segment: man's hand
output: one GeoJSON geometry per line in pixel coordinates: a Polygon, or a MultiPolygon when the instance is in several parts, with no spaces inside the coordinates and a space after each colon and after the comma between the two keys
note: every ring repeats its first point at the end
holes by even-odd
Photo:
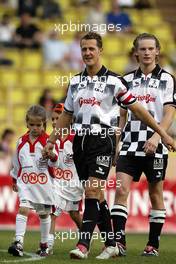
{"type": "Polygon", "coordinates": [[[48,142],[47,143],[43,149],[42,151],[42,155],[44,159],[50,158],[52,156],[54,145],[54,143],[48,142]]]}
{"type": "Polygon", "coordinates": [[[162,139],[163,144],[166,146],[169,151],[176,151],[176,143],[173,138],[166,133],[166,134],[162,139]]]}
{"type": "Polygon", "coordinates": [[[155,133],[156,134],[152,134],[154,135],[146,141],[143,147],[144,149],[144,153],[145,151],[146,155],[151,155],[155,153],[158,146],[160,140],[160,136],[159,135],[155,133]]]}
{"type": "Polygon", "coordinates": [[[117,145],[119,146],[116,146],[115,154],[112,161],[112,166],[114,166],[115,168],[117,160],[119,156],[120,151],[119,144],[117,145]]]}

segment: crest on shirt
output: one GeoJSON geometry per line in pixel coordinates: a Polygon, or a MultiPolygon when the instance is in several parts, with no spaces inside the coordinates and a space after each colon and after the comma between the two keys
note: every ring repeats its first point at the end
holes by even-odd
{"type": "Polygon", "coordinates": [[[138,81],[134,81],[133,86],[133,88],[139,87],[140,86],[140,82],[138,81]]]}
{"type": "Polygon", "coordinates": [[[45,170],[48,166],[48,164],[47,159],[40,158],[40,159],[36,161],[37,168],[40,170],[45,170]]]}
{"type": "Polygon", "coordinates": [[[81,90],[86,88],[87,86],[87,82],[84,81],[84,82],[79,83],[78,90],[81,90]]]}
{"type": "Polygon", "coordinates": [[[69,167],[71,167],[73,164],[73,154],[72,153],[68,153],[64,155],[63,160],[64,164],[69,167]]]}

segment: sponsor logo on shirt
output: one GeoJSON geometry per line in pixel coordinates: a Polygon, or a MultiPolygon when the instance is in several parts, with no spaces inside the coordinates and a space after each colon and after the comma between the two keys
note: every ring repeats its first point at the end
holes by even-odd
{"type": "Polygon", "coordinates": [[[159,80],[155,80],[151,79],[151,80],[148,87],[151,88],[156,88],[154,89],[158,88],[159,80]]]}
{"type": "Polygon", "coordinates": [[[79,100],[80,107],[81,106],[84,104],[88,104],[92,106],[96,105],[100,106],[101,102],[102,101],[98,101],[95,97],[89,98],[85,98],[85,99],[81,97],[79,100]]]}
{"type": "Polygon", "coordinates": [[[71,170],[63,170],[60,168],[55,168],[55,172],[54,174],[56,179],[62,179],[68,181],[69,181],[73,178],[73,174],[71,170]]]}
{"type": "Polygon", "coordinates": [[[106,85],[106,83],[97,82],[96,84],[95,82],[94,90],[98,92],[103,93],[106,85]]]}
{"type": "Polygon", "coordinates": [[[149,94],[145,94],[147,95],[134,95],[137,100],[140,101],[145,101],[147,103],[151,102],[155,102],[156,101],[156,97],[153,97],[149,94]]]}
{"type": "Polygon", "coordinates": [[[23,173],[21,178],[24,183],[26,184],[30,183],[31,184],[35,184],[37,183],[42,184],[46,184],[48,180],[47,175],[44,173],[37,174],[34,172],[29,173],[31,174],[25,173],[23,173]]]}

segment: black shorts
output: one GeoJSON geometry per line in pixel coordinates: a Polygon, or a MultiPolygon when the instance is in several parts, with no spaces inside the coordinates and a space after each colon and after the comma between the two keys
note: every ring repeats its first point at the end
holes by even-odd
{"type": "Polygon", "coordinates": [[[165,179],[165,175],[167,166],[168,159],[167,154],[164,158],[160,158],[150,157],[146,156],[146,157],[126,156],[119,156],[119,157],[116,164],[116,172],[123,172],[133,177],[133,181],[137,182],[139,181],[143,171],[149,183],[150,182],[157,182],[165,179]]]}
{"type": "Polygon", "coordinates": [[[98,178],[105,180],[107,179],[114,155],[115,151],[115,139],[116,141],[115,135],[110,135],[112,136],[107,135],[106,137],[101,137],[101,135],[88,135],[80,136],[76,135],[74,138],[73,145],[73,157],[79,178],[81,180],[87,180],[90,176],[98,178]]]}

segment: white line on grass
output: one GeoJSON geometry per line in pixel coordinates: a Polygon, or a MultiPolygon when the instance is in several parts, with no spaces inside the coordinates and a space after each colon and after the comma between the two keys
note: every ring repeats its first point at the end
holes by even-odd
{"type": "MultiPolygon", "coordinates": [[[[22,262],[35,261],[40,260],[46,258],[44,257],[38,256],[37,254],[33,253],[24,252],[25,255],[31,257],[29,258],[25,258],[21,257],[23,258],[20,257],[20,259],[10,260],[1,260],[1,263],[11,263],[9,262],[17,263],[22,262]]],[[[7,252],[7,250],[0,249],[0,252],[7,252]]]]}

